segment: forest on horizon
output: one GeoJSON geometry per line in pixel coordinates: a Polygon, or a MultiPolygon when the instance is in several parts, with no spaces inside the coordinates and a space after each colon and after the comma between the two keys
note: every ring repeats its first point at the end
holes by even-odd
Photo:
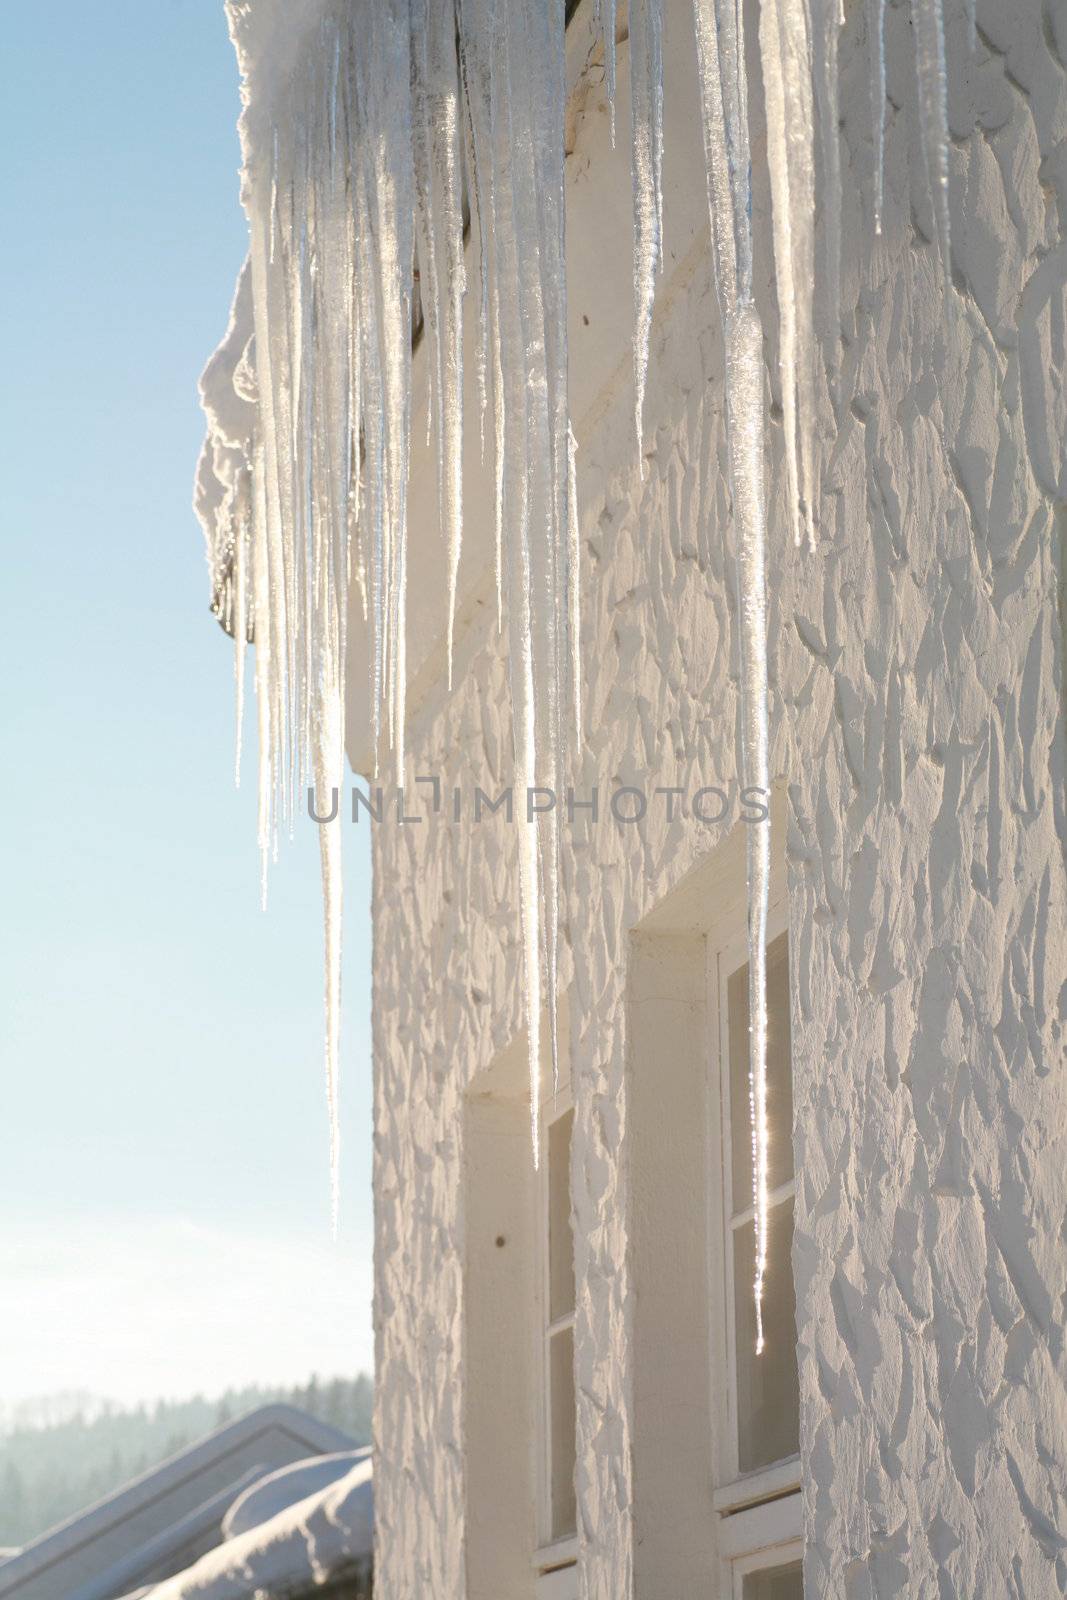
{"type": "Polygon", "coordinates": [[[358,1445],[370,1442],[373,1384],[368,1374],[353,1377],[311,1378],[306,1385],[291,1387],[252,1386],[229,1390],[213,1400],[200,1395],[181,1401],[161,1401],[131,1407],[100,1401],[89,1395],[55,1396],[0,1412],[0,1547],[20,1547],[222,1425],[250,1410],[269,1403],[286,1401],[344,1432],[358,1445]]]}

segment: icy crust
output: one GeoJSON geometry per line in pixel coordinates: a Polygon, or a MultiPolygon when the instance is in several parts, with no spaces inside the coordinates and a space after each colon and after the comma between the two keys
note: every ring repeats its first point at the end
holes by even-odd
{"type": "MultiPolygon", "coordinates": [[[[210,575],[212,609],[229,633],[233,633],[235,540],[238,528],[247,517],[250,504],[253,437],[256,418],[254,377],[248,360],[252,329],[251,287],[247,260],[239,275],[225,335],[205,367],[199,382],[200,400],[206,423],[206,435],[197,466],[193,506],[203,529],[210,575]]],[[[246,616],[247,632],[252,628],[251,612],[246,616]]]]}
{"type": "Polygon", "coordinates": [[[371,1461],[360,1462],[343,1479],[283,1510],[269,1520],[221,1544],[189,1568],[149,1590],[144,1600],[249,1600],[260,1595],[282,1600],[343,1576],[366,1573],[373,1553],[373,1489],[371,1461]]]}
{"type": "Polygon", "coordinates": [[[255,174],[261,163],[269,163],[278,110],[313,39],[315,27],[330,8],[330,0],[227,0],[226,17],[240,72],[242,110],[238,125],[242,154],[242,176],[241,199],[247,210],[252,201],[255,174]]]}

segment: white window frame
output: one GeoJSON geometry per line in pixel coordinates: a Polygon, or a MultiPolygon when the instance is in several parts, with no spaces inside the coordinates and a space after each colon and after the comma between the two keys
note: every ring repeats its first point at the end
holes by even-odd
{"type": "Polygon", "coordinates": [[[571,1600],[577,1593],[578,1532],[557,1539],[552,1535],[551,1337],[570,1328],[573,1336],[575,1309],[550,1321],[549,1160],[549,1129],[574,1109],[566,1039],[566,1013],[562,1013],[559,1025],[559,1082],[552,1090],[550,1068],[548,1088],[543,1091],[540,1116],[541,1158],[536,1184],[537,1288],[537,1312],[535,1326],[538,1347],[535,1369],[539,1377],[536,1401],[537,1433],[537,1486],[536,1531],[537,1546],[533,1556],[538,1600],[571,1600]]]}
{"type": "MultiPolygon", "coordinates": [[[[803,1541],[798,1537],[743,1553],[723,1566],[720,1593],[731,1600],[744,1600],[744,1578],[756,1572],[776,1569],[803,1560],[803,1541]]],[[[769,1510],[768,1506],[759,1509],[769,1510]]]]}
{"type": "MultiPolygon", "coordinates": [[[[709,1182],[709,1260],[711,1389],[715,1423],[713,1504],[719,1515],[719,1551],[723,1559],[722,1594],[739,1595],[744,1573],[787,1563],[802,1552],[801,1470],[798,1453],[746,1474],[738,1466],[738,1411],[732,1233],[752,1212],[732,1216],[732,1150],[729,1120],[729,1063],[725,995],[728,976],[747,959],[744,907],[737,907],[712,929],[707,940],[707,1002],[709,1053],[709,1149],[718,1181],[709,1182]]],[[[789,930],[787,889],[783,866],[776,862],[772,875],[767,931],[767,944],[789,930]]],[[[771,1195],[771,1204],[783,1202],[795,1193],[795,1176],[771,1195]]]]}

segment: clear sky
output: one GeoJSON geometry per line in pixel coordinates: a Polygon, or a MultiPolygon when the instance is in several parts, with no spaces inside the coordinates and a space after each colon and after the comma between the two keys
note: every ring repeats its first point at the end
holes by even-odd
{"type": "Polygon", "coordinates": [[[247,232],[238,203],[237,71],[218,0],[55,0],[4,9],[5,92],[0,107],[4,383],[0,386],[3,722],[7,769],[0,836],[0,1400],[73,1388],[128,1399],[359,1370],[370,1365],[369,863],[356,829],[347,830],[342,1237],[331,1244],[322,1055],[322,937],[314,825],[305,820],[274,873],[270,911],[259,912],[252,762],[242,792],[234,792],[232,651],[208,611],[207,572],[190,492],[202,432],[195,378],[223,331],[247,232]]]}

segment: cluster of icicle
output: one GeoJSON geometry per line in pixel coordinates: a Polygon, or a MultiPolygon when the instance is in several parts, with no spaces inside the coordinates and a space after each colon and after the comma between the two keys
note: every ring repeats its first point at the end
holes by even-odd
{"type": "MultiPolygon", "coordinates": [[[[243,190],[252,239],[226,339],[202,381],[210,431],[196,497],[213,552],[217,610],[235,636],[240,719],[246,641],[254,635],[260,758],[259,837],[265,868],[308,785],[323,796],[342,784],[349,591],[360,595],[371,639],[374,757],[403,784],[406,674],[405,590],[413,335],[426,329],[442,535],[447,549],[449,681],[462,523],[463,321],[465,298],[477,319],[479,426],[494,463],[498,621],[506,630],[514,719],[515,785],[556,790],[580,722],[578,539],[573,440],[568,419],[564,220],[565,0],[227,0],[243,81],[243,190]],[[469,220],[478,279],[468,290],[464,241],[469,220]]],[[[769,788],[766,631],[765,392],[762,327],[754,302],[744,0],[693,0],[716,284],[725,340],[729,470],[738,553],[744,784],[769,788]]],[[[840,0],[760,0],[758,41],[766,102],[787,490],[795,542],[814,545],[814,232],[817,140],[832,303],[836,305],[840,226],[837,65],[840,0]]],[[[662,257],[662,0],[631,0],[628,10],[634,227],[634,363],[636,428],[640,437],[654,292],[662,257]]],[[[522,829],[521,910],[534,1155],[538,1159],[540,1018],[548,1016],[554,1060],[559,909],[559,834],[554,810],[522,829]]],[[[770,851],[769,824],[748,829],[750,1046],[757,1345],[763,1347],[761,1299],[768,1241],[765,950],[770,851]]],[[[942,0],[913,0],[922,133],[943,261],[948,262],[947,135],[942,0]]],[[[335,1216],[341,924],[340,819],[319,826],[326,916],[326,1051],[335,1216]]],[[[876,158],[874,226],[881,226],[884,89],[884,0],[868,0],[876,158]]],[[[617,1],[594,0],[614,117],[617,1]]]]}

